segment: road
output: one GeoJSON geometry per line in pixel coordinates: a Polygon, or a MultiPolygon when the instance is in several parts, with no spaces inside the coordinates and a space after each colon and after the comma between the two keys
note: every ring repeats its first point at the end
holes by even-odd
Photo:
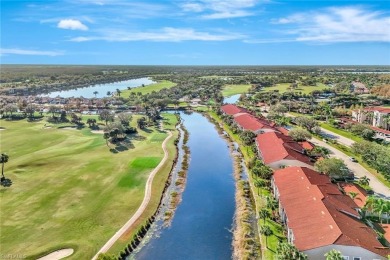
{"type": "Polygon", "coordinates": [[[351,145],[355,143],[356,142],[350,139],[335,133],[325,129],[321,127],[321,131],[320,135],[329,139],[332,139],[345,146],[349,146],[347,147],[353,146],[351,145]]]}
{"type": "Polygon", "coordinates": [[[387,186],[382,183],[373,175],[362,166],[358,163],[350,161],[349,156],[345,154],[337,149],[320,140],[313,138],[310,141],[316,145],[322,146],[327,148],[332,152],[331,157],[334,157],[342,159],[346,164],[350,170],[352,170],[355,175],[356,176],[360,178],[360,177],[367,176],[370,180],[370,187],[374,190],[375,194],[383,198],[385,198],[390,199],[390,190],[387,186]]]}
{"type": "Polygon", "coordinates": [[[135,213],[107,242],[96,254],[92,259],[93,260],[97,259],[97,258],[100,253],[104,253],[108,251],[117,240],[127,231],[142,214],[146,208],[150,201],[152,192],[152,185],[153,179],[156,174],[163,166],[167,160],[169,155],[166,146],[167,141],[171,138],[173,132],[169,132],[169,134],[163,142],[162,147],[164,152],[164,156],[162,160],[159,164],[150,174],[146,183],[144,199],[138,209],[135,213]]]}

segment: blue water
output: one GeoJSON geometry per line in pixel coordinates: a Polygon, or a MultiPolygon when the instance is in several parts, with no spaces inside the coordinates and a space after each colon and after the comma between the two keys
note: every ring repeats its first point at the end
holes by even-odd
{"type": "Polygon", "coordinates": [[[182,113],[181,115],[184,120],[184,124],[190,134],[188,143],[191,153],[186,187],[183,193],[182,200],[177,209],[170,227],[161,229],[133,258],[137,259],[214,259],[232,259],[232,236],[231,232],[235,208],[233,171],[232,160],[226,141],[221,138],[212,124],[204,117],[197,113],[186,115],[182,113]]]}
{"type": "Polygon", "coordinates": [[[52,92],[46,95],[50,97],[56,97],[58,96],[66,98],[73,97],[77,97],[92,98],[96,95],[93,94],[96,90],[98,93],[96,97],[99,98],[107,97],[107,93],[108,91],[112,92],[116,92],[116,89],[124,90],[128,87],[132,88],[142,86],[142,84],[149,85],[155,82],[145,77],[146,78],[141,78],[111,83],[104,84],[100,84],[92,85],[87,87],[69,90],[52,92]]]}
{"type": "Polygon", "coordinates": [[[228,97],[224,98],[224,103],[234,104],[238,102],[239,98],[241,95],[242,94],[238,94],[228,97]]]}

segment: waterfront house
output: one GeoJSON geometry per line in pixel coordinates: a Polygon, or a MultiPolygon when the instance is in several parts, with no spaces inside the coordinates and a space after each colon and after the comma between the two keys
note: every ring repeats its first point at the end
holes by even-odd
{"type": "Polygon", "coordinates": [[[279,212],[281,220],[286,227],[288,242],[294,245],[311,259],[325,259],[324,254],[333,249],[340,251],[344,258],[352,260],[381,259],[386,259],[386,256],[390,254],[390,249],[382,245],[378,240],[375,231],[364,223],[361,219],[357,210],[358,206],[349,196],[342,193],[336,184],[331,183],[329,177],[306,167],[289,167],[284,169],[280,169],[275,171],[271,181],[273,192],[275,197],[279,203],[279,212]]]}

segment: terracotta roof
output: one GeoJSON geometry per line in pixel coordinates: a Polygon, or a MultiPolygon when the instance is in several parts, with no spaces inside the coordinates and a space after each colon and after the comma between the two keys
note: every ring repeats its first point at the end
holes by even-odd
{"type": "Polygon", "coordinates": [[[299,142],[299,143],[304,149],[308,150],[312,150],[315,146],[315,145],[308,141],[303,141],[305,142],[299,142]]]}
{"type": "Polygon", "coordinates": [[[256,137],[257,146],[261,154],[262,159],[266,165],[283,159],[298,160],[305,163],[309,165],[313,165],[308,156],[302,154],[303,148],[298,143],[293,141],[291,137],[279,133],[273,132],[267,132],[256,137]]]}
{"type": "Polygon", "coordinates": [[[385,232],[384,235],[385,239],[389,242],[390,242],[390,224],[381,224],[381,226],[385,232]]]}
{"type": "Polygon", "coordinates": [[[283,127],[277,127],[276,129],[283,134],[287,136],[288,136],[289,130],[283,127]]]}
{"type": "Polygon", "coordinates": [[[367,197],[367,193],[364,189],[357,185],[353,183],[341,183],[340,185],[344,190],[347,195],[351,192],[354,192],[358,194],[354,199],[353,199],[356,204],[361,208],[365,205],[367,197]]]}
{"type": "Polygon", "coordinates": [[[222,111],[227,114],[230,115],[234,115],[234,114],[246,112],[246,110],[235,105],[231,104],[229,104],[221,106],[222,111]]]}
{"type": "Polygon", "coordinates": [[[381,113],[390,113],[390,108],[382,107],[376,106],[378,107],[367,107],[362,110],[367,111],[379,111],[381,113]]]}
{"type": "Polygon", "coordinates": [[[377,127],[371,126],[370,127],[372,130],[386,134],[390,134],[390,131],[388,130],[382,129],[377,127]]]}
{"type": "Polygon", "coordinates": [[[244,130],[257,131],[265,128],[272,129],[271,127],[267,125],[262,123],[260,120],[253,116],[247,113],[245,113],[240,115],[239,115],[234,118],[234,121],[244,129],[244,130]]]}
{"type": "Polygon", "coordinates": [[[390,253],[390,249],[384,248],[376,238],[376,233],[362,222],[358,219],[359,215],[355,209],[357,206],[349,196],[345,195],[338,189],[337,185],[331,183],[328,177],[308,168],[302,167],[287,167],[287,168],[275,171],[273,176],[274,182],[278,189],[280,202],[287,216],[287,225],[293,232],[295,240],[293,241],[295,245],[300,251],[303,251],[334,244],[352,246],[358,246],[366,249],[379,255],[386,256],[390,253]]]}

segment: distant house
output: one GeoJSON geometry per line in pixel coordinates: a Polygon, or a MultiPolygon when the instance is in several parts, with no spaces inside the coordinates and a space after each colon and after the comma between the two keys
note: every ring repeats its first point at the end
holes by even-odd
{"type": "Polygon", "coordinates": [[[335,184],[331,183],[328,177],[308,168],[302,167],[290,167],[275,171],[271,182],[275,198],[279,201],[279,212],[282,221],[287,229],[287,234],[288,242],[294,245],[311,259],[325,259],[324,254],[333,249],[340,251],[344,258],[352,260],[375,259],[386,259],[386,256],[390,254],[390,249],[382,245],[377,239],[377,235],[374,230],[361,221],[360,216],[356,209],[358,207],[354,201],[347,195],[343,194],[335,184]]]}
{"type": "Polygon", "coordinates": [[[352,82],[350,88],[351,92],[359,94],[368,94],[370,92],[368,88],[362,83],[360,82],[354,82],[356,81],[352,82]]]}
{"type": "Polygon", "coordinates": [[[256,134],[257,134],[268,132],[272,132],[276,130],[268,124],[265,120],[261,120],[247,113],[239,113],[238,115],[234,117],[234,121],[239,128],[244,131],[247,130],[251,131],[256,134]]]}
{"type": "Polygon", "coordinates": [[[373,126],[373,127],[382,128],[386,130],[390,130],[390,108],[382,107],[366,107],[368,108],[360,109],[352,111],[352,120],[361,123],[367,123],[373,126]]]}
{"type": "Polygon", "coordinates": [[[269,166],[274,169],[278,169],[282,167],[289,166],[299,166],[313,168],[313,163],[309,157],[305,153],[305,149],[298,143],[292,140],[292,138],[277,132],[266,132],[268,133],[261,134],[256,137],[256,144],[259,156],[265,164],[269,166]]]}

